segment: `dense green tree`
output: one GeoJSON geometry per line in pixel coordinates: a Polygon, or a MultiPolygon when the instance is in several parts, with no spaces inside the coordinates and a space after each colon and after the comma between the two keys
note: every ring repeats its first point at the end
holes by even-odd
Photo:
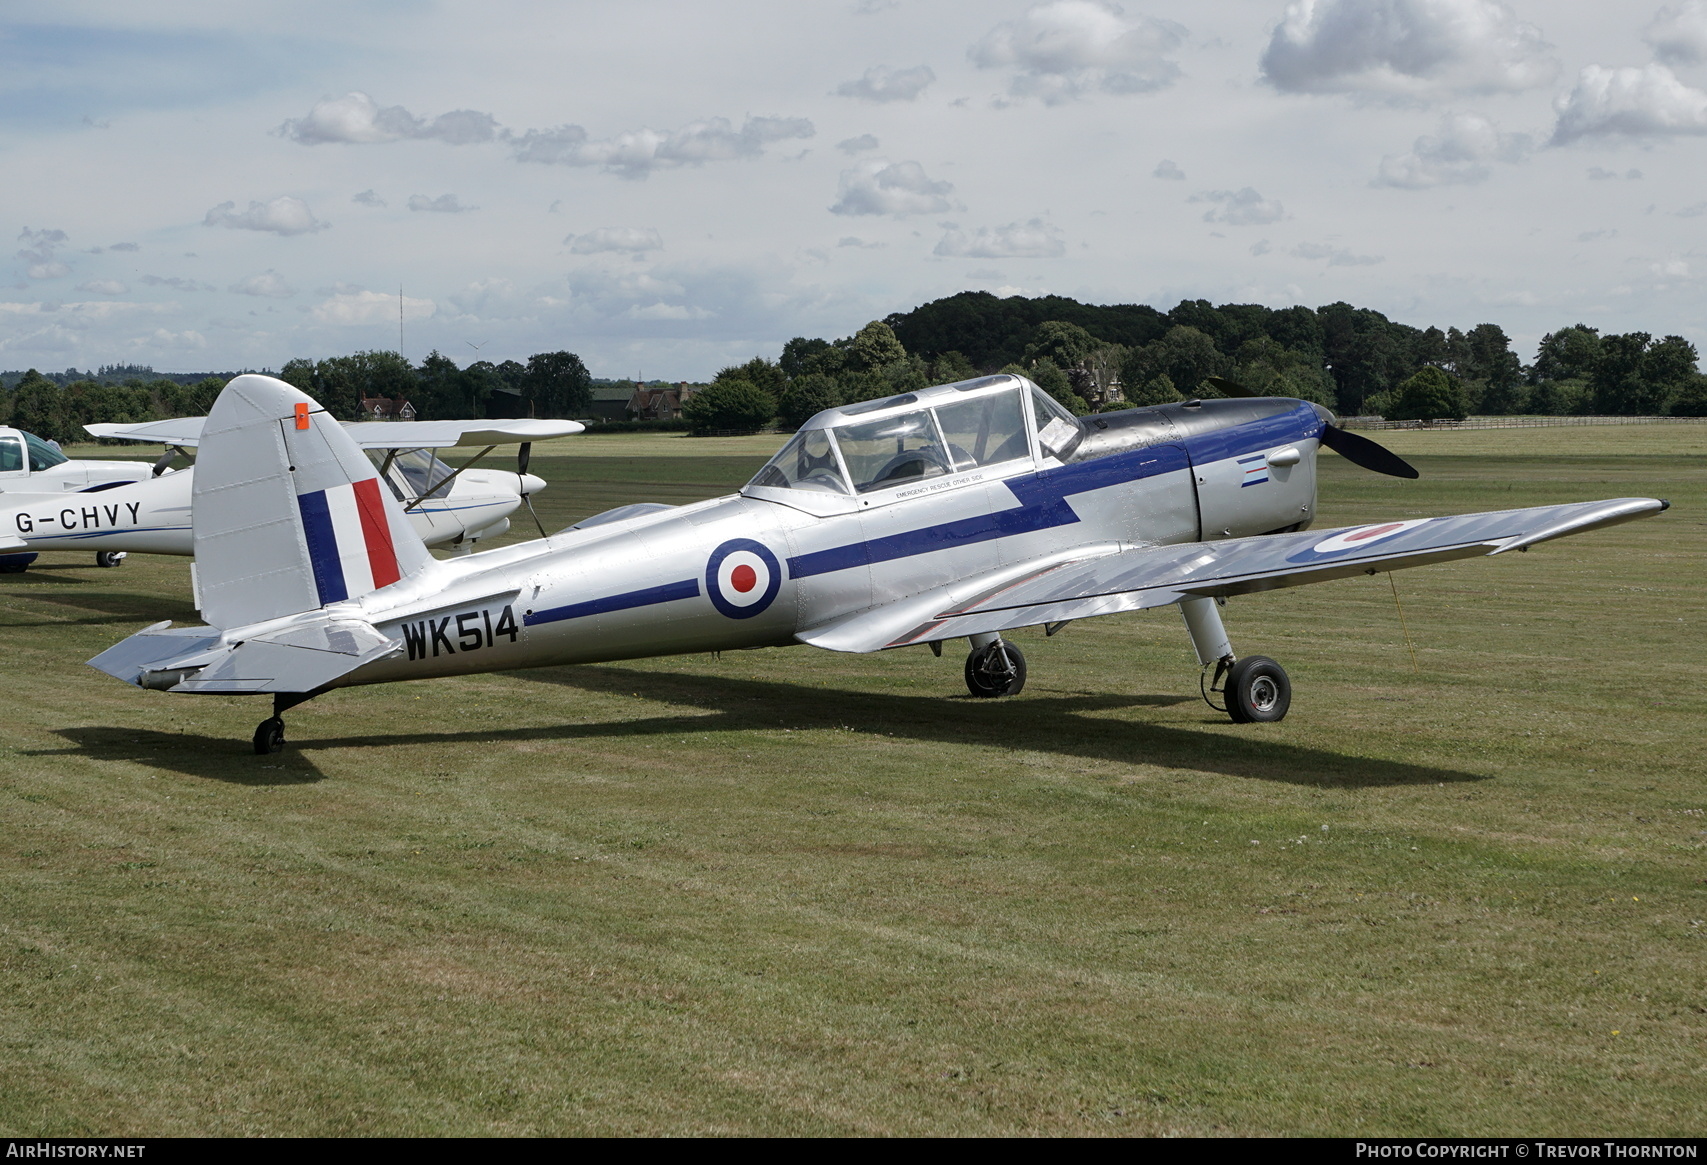
{"type": "Polygon", "coordinates": [[[1545,335],[1538,348],[1536,359],[1530,370],[1530,378],[1533,383],[1571,379],[1590,380],[1600,352],[1599,330],[1580,323],[1545,335]]]}
{"type": "Polygon", "coordinates": [[[1392,419],[1411,420],[1464,419],[1467,414],[1466,403],[1461,385],[1443,370],[1432,366],[1425,366],[1399,385],[1396,391],[1396,399],[1388,416],[1392,419]]]}
{"type": "Polygon", "coordinates": [[[1469,368],[1459,374],[1475,383],[1476,409],[1482,414],[1503,415],[1521,411],[1524,404],[1522,367],[1518,357],[1509,350],[1510,340],[1499,326],[1489,323],[1476,325],[1463,339],[1469,368]]]}
{"type": "Polygon", "coordinates": [[[830,342],[820,338],[795,337],[785,344],[781,356],[777,362],[783,373],[790,379],[804,375],[813,369],[807,368],[807,361],[813,356],[830,348],[830,342]]]}
{"type": "Polygon", "coordinates": [[[710,386],[694,394],[682,407],[682,416],[696,436],[725,431],[755,432],[770,422],[776,415],[777,403],[772,395],[747,381],[736,379],[713,381],[710,386]]]}
{"type": "Polygon", "coordinates": [[[780,394],[787,384],[788,378],[777,364],[761,356],[756,356],[744,364],[727,367],[719,371],[713,378],[714,382],[725,381],[744,381],[770,394],[774,397],[780,394]]]}
{"type": "Polygon", "coordinates": [[[1266,334],[1287,350],[1305,353],[1321,364],[1324,344],[1324,333],[1321,321],[1315,310],[1302,306],[1295,306],[1270,312],[1264,323],[1266,334]]]}
{"type": "Polygon", "coordinates": [[[433,349],[416,370],[416,385],[411,400],[419,418],[432,420],[463,419],[469,417],[467,390],[463,373],[452,360],[433,349]]]}
{"type": "Polygon", "coordinates": [[[1644,354],[1642,361],[1642,378],[1650,386],[1649,403],[1657,412],[1663,412],[1678,393],[1697,376],[1698,356],[1696,347],[1681,336],[1669,335],[1653,343],[1644,354]]]}
{"type": "Polygon", "coordinates": [[[1159,376],[1166,376],[1180,392],[1189,397],[1221,395],[1201,382],[1205,376],[1226,376],[1231,370],[1232,361],[1221,353],[1208,335],[1193,327],[1175,326],[1155,342],[1142,348],[1129,350],[1122,368],[1122,381],[1126,384],[1146,384],[1159,376]]]}
{"type": "Polygon", "coordinates": [[[28,370],[11,393],[12,411],[9,423],[14,427],[33,433],[42,438],[63,443],[82,438],[67,392],[58,383],[45,377],[33,368],[28,370]]]}
{"type": "Polygon", "coordinates": [[[210,376],[187,386],[171,380],[160,379],[147,386],[157,401],[160,415],[167,418],[205,416],[211,409],[215,400],[228,382],[224,376],[210,376]]]}
{"type": "Polygon", "coordinates": [[[851,404],[893,395],[894,390],[890,381],[877,372],[844,371],[833,378],[839,386],[842,403],[851,404]]]}
{"type": "Polygon", "coordinates": [[[851,341],[840,341],[816,350],[801,360],[801,375],[816,373],[836,377],[846,371],[848,348],[851,341]]]}
{"type": "Polygon", "coordinates": [[[1641,415],[1649,412],[1650,386],[1643,380],[1643,358],[1653,337],[1648,333],[1635,332],[1603,336],[1590,378],[1594,395],[1594,410],[1600,415],[1641,415]]]}
{"type": "Polygon", "coordinates": [[[1063,321],[1045,321],[1034,330],[1031,341],[1025,347],[1022,363],[1029,368],[1041,360],[1048,360],[1061,370],[1069,369],[1084,362],[1102,343],[1081,326],[1063,321]]]}
{"type": "Polygon", "coordinates": [[[1032,298],[1020,296],[1000,297],[980,291],[961,293],[885,319],[906,348],[929,359],[951,350],[960,351],[977,369],[992,370],[1020,360],[1036,326],[1047,321],[1063,321],[1079,325],[1103,342],[1131,346],[1148,344],[1166,331],[1166,318],[1154,308],[1144,304],[1090,305],[1059,296],[1032,298]]]}
{"type": "Polygon", "coordinates": [[[932,384],[947,384],[978,377],[978,370],[960,351],[952,350],[937,356],[930,362],[928,376],[932,384]]]}
{"type": "Polygon", "coordinates": [[[1136,387],[1128,385],[1125,390],[1126,399],[1131,406],[1136,407],[1178,402],[1183,399],[1174,386],[1172,382],[1164,373],[1136,387]]]}
{"type": "Polygon", "coordinates": [[[856,333],[848,349],[846,366],[855,370],[877,370],[907,358],[908,353],[889,324],[878,319],[867,324],[856,333]]]}
{"type": "Polygon", "coordinates": [[[80,426],[95,423],[135,424],[160,419],[153,393],[140,383],[122,384],[82,379],[66,387],[66,395],[73,419],[80,426]]]}
{"type": "Polygon", "coordinates": [[[796,429],[817,413],[840,405],[843,401],[841,386],[833,379],[820,373],[806,373],[790,381],[778,400],[778,413],[784,425],[790,429],[796,429]]]}
{"type": "Polygon", "coordinates": [[[314,362],[304,359],[292,359],[280,370],[279,377],[316,399],[335,417],[341,420],[361,419],[361,399],[375,397],[409,400],[416,394],[416,374],[414,368],[396,352],[371,350],[314,362]]]}
{"type": "Polygon", "coordinates": [[[531,415],[538,417],[567,418],[587,415],[591,405],[591,376],[578,355],[565,351],[535,354],[529,357],[521,386],[524,397],[531,404],[531,415]]]}
{"type": "MultiPolygon", "coordinates": [[[[1072,381],[1066,373],[1052,361],[1044,359],[1036,361],[1029,371],[1019,372],[1031,379],[1050,396],[1078,417],[1091,412],[1088,402],[1074,391],[1072,381]]],[[[1010,371],[1019,366],[1013,366],[1003,371],[1010,371]]]]}
{"type": "Polygon", "coordinates": [[[1681,385],[1673,401],[1671,409],[1672,415],[1698,417],[1707,416],[1707,377],[1696,373],[1681,385]]]}
{"type": "Polygon", "coordinates": [[[1591,381],[1579,378],[1569,378],[1543,381],[1529,386],[1529,410],[1533,413],[1544,415],[1583,415],[1591,412],[1594,404],[1594,395],[1591,381]]]}

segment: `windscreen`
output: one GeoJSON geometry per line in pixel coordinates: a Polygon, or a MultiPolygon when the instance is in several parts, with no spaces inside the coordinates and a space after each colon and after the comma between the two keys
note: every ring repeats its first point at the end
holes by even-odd
{"type": "Polygon", "coordinates": [[[1082,426],[1065,408],[1041,390],[1033,388],[1032,397],[1039,440],[1044,453],[1065,461],[1083,438],[1082,426]]]}
{"type": "Polygon", "coordinates": [[[811,490],[845,495],[849,492],[827,432],[821,429],[800,432],[784,446],[748,484],[754,486],[811,490]]]}
{"type": "Polygon", "coordinates": [[[29,467],[32,472],[38,472],[66,462],[70,460],[62,452],[32,433],[21,432],[29,452],[29,467]]]}
{"type": "Polygon", "coordinates": [[[393,463],[393,472],[400,472],[407,484],[410,501],[426,496],[432,486],[431,496],[442,498],[448,495],[448,490],[443,484],[454,472],[452,468],[424,448],[399,452],[393,463]]]}
{"type": "Polygon", "coordinates": [[[1015,388],[1000,393],[960,401],[937,407],[935,411],[955,469],[960,470],[1030,457],[1019,391],[1015,388]]]}
{"type": "Polygon", "coordinates": [[[18,472],[24,468],[22,445],[18,440],[9,436],[0,436],[0,472],[18,472]]]}
{"type": "Polygon", "coordinates": [[[875,489],[904,485],[910,482],[948,473],[948,464],[929,411],[921,410],[863,424],[844,426],[833,431],[856,490],[862,493],[875,489]]]}

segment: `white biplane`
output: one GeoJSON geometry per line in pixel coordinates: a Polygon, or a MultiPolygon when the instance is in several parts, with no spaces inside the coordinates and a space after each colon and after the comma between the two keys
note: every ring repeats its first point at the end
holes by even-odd
{"type": "Polygon", "coordinates": [[[242,375],[226,386],[206,421],[194,490],[195,601],[207,626],[152,625],[89,661],[95,668],[140,687],[178,693],[271,694],[274,713],[253,734],[258,753],[283,748],[285,710],[332,688],[499,670],[802,643],[850,653],[969,639],[965,679],[974,696],[1010,696],[1024,685],[1025,662],[1004,631],[1177,604],[1199,659],[1236,722],[1278,721],[1288,710],[1291,684],[1280,665],[1262,656],[1235,657],[1217,608],[1229,596],[1512,550],[1661,512],[1667,502],[1633,497],[1306,532],[1316,513],[1315,457],[1322,443],[1372,470],[1414,478],[1416,471],[1376,443],[1338,428],[1328,410],[1296,399],[1208,399],[1075,419],[1025,378],[990,376],[826,411],[810,420],[739,493],[685,506],[629,505],[585,520],[550,537],[440,562],[429,555],[354,439],[297,389],[266,376],[242,375]]]}
{"type": "MultiPolygon", "coordinates": [[[[192,555],[192,499],[195,493],[196,466],[172,470],[173,460],[191,455],[200,443],[205,418],[186,418],[137,424],[100,423],[84,426],[92,435],[165,445],[165,452],[155,463],[99,460],[71,461],[33,435],[0,430],[0,570],[24,570],[39,551],[94,550],[99,566],[116,566],[129,552],[192,555]]],[[[547,483],[526,470],[530,443],[578,433],[585,427],[573,420],[507,420],[380,422],[349,423],[341,427],[368,458],[424,545],[471,550],[478,539],[498,537],[509,529],[511,515],[547,483]],[[499,445],[521,445],[517,471],[472,467],[499,445]],[[433,451],[456,447],[480,450],[457,469],[445,464],[433,451]]]]}

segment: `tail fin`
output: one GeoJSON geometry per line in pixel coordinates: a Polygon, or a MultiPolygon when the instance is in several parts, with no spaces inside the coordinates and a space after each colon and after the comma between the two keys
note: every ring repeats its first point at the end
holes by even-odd
{"type": "Polygon", "coordinates": [[[208,624],[224,629],[309,610],[359,596],[421,572],[433,561],[398,505],[381,486],[375,468],[359,447],[316,401],[286,383],[267,376],[248,374],[234,378],[222,391],[206,419],[197,458],[192,498],[192,520],[200,610],[208,624]]]}

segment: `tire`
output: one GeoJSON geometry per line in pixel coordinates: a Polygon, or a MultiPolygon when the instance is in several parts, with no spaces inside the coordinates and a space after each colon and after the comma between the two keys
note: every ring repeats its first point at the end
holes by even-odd
{"type": "Polygon", "coordinates": [[[1290,681],[1284,669],[1272,659],[1260,656],[1253,656],[1237,661],[1228,674],[1225,687],[1226,706],[1231,719],[1237,723],[1267,723],[1281,721],[1289,710],[1291,694],[1290,681]]]}
{"type": "Polygon", "coordinates": [[[1015,695],[1023,689],[1026,678],[1026,663],[1020,651],[1010,643],[999,640],[982,648],[974,649],[968,656],[965,668],[965,681],[971,696],[982,698],[992,698],[1015,695]]]}
{"type": "Polygon", "coordinates": [[[285,741],[284,724],[280,718],[274,717],[263,721],[258,725],[253,738],[254,752],[259,755],[277,754],[283,751],[285,741]]]}
{"type": "Polygon", "coordinates": [[[98,551],[95,556],[96,566],[103,568],[114,568],[120,566],[127,556],[127,552],[115,551],[98,551]]]}

